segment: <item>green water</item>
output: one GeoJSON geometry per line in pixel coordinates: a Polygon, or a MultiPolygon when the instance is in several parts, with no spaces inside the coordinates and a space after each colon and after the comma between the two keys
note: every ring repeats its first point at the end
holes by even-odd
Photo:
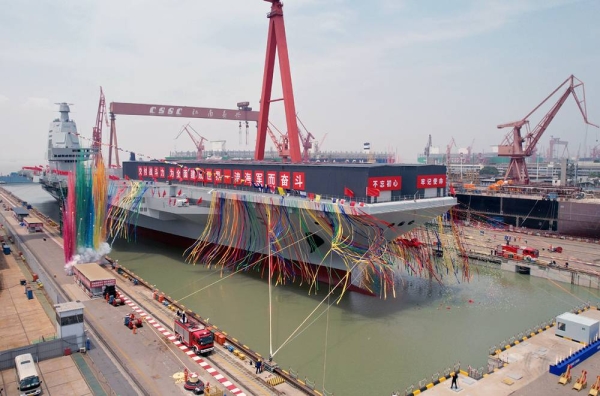
{"type": "MultiPolygon", "coordinates": [[[[452,276],[444,276],[444,286],[422,279],[407,278],[406,282],[398,285],[396,298],[382,299],[355,294],[347,294],[340,303],[320,304],[327,294],[325,288],[310,296],[307,285],[289,285],[273,288],[271,310],[269,304],[268,282],[257,272],[235,274],[186,264],[181,250],[151,242],[126,243],[120,240],[113,247],[112,257],[161,290],[184,304],[264,356],[272,352],[277,363],[284,369],[292,369],[316,384],[316,390],[325,389],[338,395],[389,394],[394,390],[403,390],[460,361],[463,366],[481,367],[486,365],[488,348],[588,301],[597,305],[599,291],[502,271],[494,268],[478,267],[470,283],[460,282],[452,276]],[[272,333],[270,337],[269,312],[271,311],[272,333]]],[[[39,207],[44,212],[52,210],[52,198],[39,188],[14,186],[11,191],[39,207]]]]}
{"type": "Polygon", "coordinates": [[[325,389],[341,395],[365,394],[375,391],[380,395],[403,389],[460,361],[465,366],[481,367],[486,365],[488,348],[587,301],[597,302],[598,291],[556,283],[486,267],[478,267],[473,280],[464,284],[451,276],[444,277],[445,285],[421,279],[410,279],[398,286],[398,296],[386,300],[350,293],[337,305],[332,298],[328,309],[325,288],[316,295],[308,295],[308,286],[290,285],[273,288],[271,305],[272,337],[269,331],[269,309],[268,282],[256,272],[233,274],[186,264],[179,250],[152,243],[127,244],[121,241],[115,244],[111,256],[146,280],[263,355],[272,353],[281,367],[299,372],[300,377],[316,382],[317,389],[325,389]]]}

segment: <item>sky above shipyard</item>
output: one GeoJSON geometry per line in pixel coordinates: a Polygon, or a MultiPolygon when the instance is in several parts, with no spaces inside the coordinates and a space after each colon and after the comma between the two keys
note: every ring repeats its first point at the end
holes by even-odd
{"type": "MultiPolygon", "coordinates": [[[[600,125],[600,2],[595,0],[507,0],[490,1],[400,0],[287,0],[284,11],[297,114],[324,150],[362,151],[364,142],[370,142],[372,150],[393,152],[399,162],[414,163],[432,135],[433,146],[444,152],[453,137],[458,149],[472,146],[473,153],[490,152],[510,130],[498,130],[495,126],[522,118],[573,73],[585,83],[589,120],[600,125]]],[[[48,124],[58,116],[56,102],[72,103],[72,115],[82,136],[90,139],[96,116],[101,85],[108,101],[223,108],[235,108],[238,101],[249,101],[254,110],[259,109],[270,4],[259,0],[197,1],[28,1],[11,2],[0,14],[0,113],[3,137],[0,152],[0,172],[4,174],[28,166],[45,164],[48,124]]],[[[163,158],[173,151],[196,150],[189,136],[176,136],[187,121],[209,141],[226,140],[226,148],[254,150],[256,126],[251,124],[248,144],[236,121],[117,116],[118,143],[124,152],[133,151],[143,158],[163,158]]],[[[547,150],[550,136],[569,141],[568,155],[583,157],[600,142],[600,130],[585,125],[574,100],[570,97],[541,139],[541,149],[547,150]]],[[[285,131],[282,101],[271,105],[271,122],[285,131]]],[[[558,94],[529,118],[532,129],[558,99],[558,94]]],[[[272,98],[281,98],[281,85],[277,69],[272,98]]],[[[108,143],[108,128],[104,127],[103,141],[108,143]]]]}

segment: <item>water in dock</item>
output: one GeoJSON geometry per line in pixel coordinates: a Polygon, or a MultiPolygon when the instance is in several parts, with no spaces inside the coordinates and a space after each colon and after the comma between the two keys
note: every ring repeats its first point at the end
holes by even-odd
{"type": "MultiPolygon", "coordinates": [[[[408,278],[398,288],[398,296],[387,300],[348,293],[337,306],[332,299],[328,311],[325,303],[316,309],[326,295],[326,288],[320,290],[318,295],[308,295],[308,286],[288,285],[274,288],[272,300],[273,346],[269,347],[269,305],[267,281],[255,273],[233,275],[186,264],[181,250],[142,241],[128,243],[120,241],[114,244],[111,256],[146,280],[266,357],[272,352],[280,366],[286,369],[291,368],[304,378],[316,383],[316,389],[325,389],[338,395],[373,394],[389,394],[395,390],[403,391],[409,386],[461,361],[462,366],[486,366],[488,349],[515,335],[587,301],[598,304],[599,291],[503,271],[489,265],[474,268],[475,276],[468,284],[448,273],[443,286],[429,280],[408,278]],[[303,320],[316,308],[315,314],[302,325],[303,320]]],[[[14,186],[9,189],[41,209],[52,201],[52,197],[44,198],[45,192],[14,186]]]]}

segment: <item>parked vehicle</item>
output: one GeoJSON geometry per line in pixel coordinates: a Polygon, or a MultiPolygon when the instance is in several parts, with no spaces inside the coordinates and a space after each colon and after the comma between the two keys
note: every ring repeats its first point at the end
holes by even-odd
{"type": "Polygon", "coordinates": [[[23,354],[15,357],[15,363],[17,379],[17,388],[19,391],[21,396],[28,396],[39,395],[43,392],[41,386],[42,382],[40,379],[33,356],[30,354],[23,354]]]}
{"type": "Polygon", "coordinates": [[[204,354],[212,352],[214,349],[214,334],[204,326],[192,320],[189,320],[184,314],[174,322],[174,332],[181,343],[190,348],[197,354],[204,354]]]}
{"type": "Polygon", "coordinates": [[[496,249],[496,255],[504,257],[512,260],[535,261],[539,258],[539,251],[533,248],[525,246],[505,245],[498,245],[496,249]]]}

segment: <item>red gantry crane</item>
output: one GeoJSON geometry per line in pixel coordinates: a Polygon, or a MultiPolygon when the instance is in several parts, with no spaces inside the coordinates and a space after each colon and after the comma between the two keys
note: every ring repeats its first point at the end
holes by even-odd
{"type": "Polygon", "coordinates": [[[589,122],[587,118],[587,114],[584,85],[582,81],[572,75],[567,79],[528,114],[521,120],[509,123],[498,125],[498,129],[509,127],[514,129],[506,135],[503,141],[498,147],[498,156],[510,157],[509,165],[504,178],[506,180],[512,180],[524,184],[529,184],[530,181],[526,164],[525,159],[533,154],[537,143],[568,97],[572,94],[576,101],[585,123],[597,127],[598,126],[589,122]],[[529,128],[529,122],[528,118],[544,104],[557,92],[566,85],[567,87],[565,91],[554,105],[538,124],[532,131],[528,130],[524,138],[521,134],[521,128],[525,126],[529,128]],[[576,90],[580,86],[582,89],[582,99],[580,100],[576,90]]]}
{"type": "Polygon", "coordinates": [[[205,148],[203,142],[208,140],[202,136],[189,124],[184,125],[179,133],[175,139],[179,138],[179,137],[185,130],[190,137],[194,143],[197,149],[197,153],[196,160],[203,160],[203,152],[205,148]],[[191,129],[199,137],[197,138],[191,133],[189,129],[191,129]]]}
{"type": "Polygon", "coordinates": [[[94,163],[97,164],[98,163],[98,159],[102,158],[102,137],[103,121],[107,122],[106,123],[107,127],[109,126],[108,120],[106,116],[106,108],[105,97],[103,93],[102,87],[100,87],[100,95],[96,123],[93,129],[92,149],[94,149],[94,163]]]}
{"type": "Polygon", "coordinates": [[[279,0],[264,0],[271,3],[271,10],[267,15],[269,22],[269,27],[262,87],[256,146],[255,151],[255,160],[263,160],[264,156],[270,108],[271,103],[277,101],[283,101],[289,144],[290,160],[293,164],[303,162],[300,150],[300,140],[298,134],[299,129],[296,122],[296,114],[286,37],[283,14],[283,3],[279,0]],[[273,75],[275,68],[275,58],[278,54],[280,76],[282,84],[283,98],[271,99],[273,80],[273,75]]]}

